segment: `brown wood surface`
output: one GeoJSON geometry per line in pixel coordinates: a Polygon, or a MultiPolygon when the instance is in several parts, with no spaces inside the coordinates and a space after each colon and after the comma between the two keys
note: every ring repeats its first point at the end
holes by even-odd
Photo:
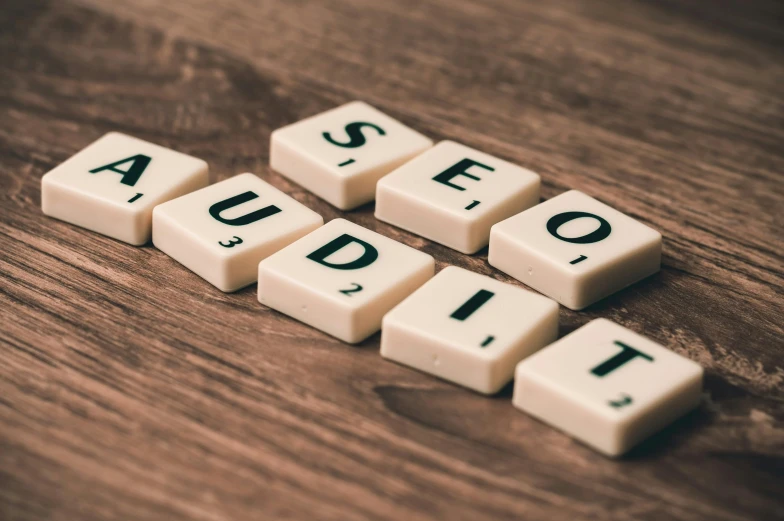
{"type": "Polygon", "coordinates": [[[782,303],[784,180],[784,4],[778,1],[508,0],[375,1],[135,0],[1,0],[0,5],[0,290],[0,520],[310,520],[709,520],[784,519],[784,307],[782,303]],[[41,215],[40,178],[44,173],[107,131],[117,130],[192,154],[210,162],[212,182],[250,170],[329,218],[341,216],[430,253],[442,267],[450,263],[513,282],[487,265],[486,254],[462,255],[374,220],[371,205],[344,214],[268,169],[269,135],[271,130],[353,99],[363,99],[435,139],[454,139],[540,172],[545,199],[575,187],[662,231],[665,240],[662,272],[581,312],[561,311],[562,335],[597,317],[608,317],[669,347],[707,368],[703,406],[614,462],[511,407],[511,387],[490,399],[379,358],[379,335],[352,347],[259,305],[253,286],[232,295],[220,292],[151,246],[136,248],[41,215]]]}

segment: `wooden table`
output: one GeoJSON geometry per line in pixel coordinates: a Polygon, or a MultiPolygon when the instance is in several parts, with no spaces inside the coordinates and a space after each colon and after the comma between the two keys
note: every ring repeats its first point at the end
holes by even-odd
{"type": "Polygon", "coordinates": [[[311,520],[709,520],[784,519],[784,372],[782,282],[784,181],[784,6],[775,0],[558,1],[445,0],[347,1],[163,0],[3,0],[0,6],[0,154],[2,269],[0,368],[0,520],[311,520]],[[344,217],[434,255],[440,268],[452,263],[514,283],[487,264],[486,252],[465,256],[374,220],[372,205],[344,214],[268,169],[269,134],[279,127],[353,99],[364,100],[437,140],[453,139],[540,172],[544,199],[577,188],[660,230],[665,238],[662,272],[579,313],[561,308],[562,335],[597,317],[610,318],[702,364],[707,369],[703,406],[615,462],[511,407],[511,386],[490,399],[379,358],[379,335],[354,348],[259,305],[253,286],[234,294],[223,294],[151,246],[136,248],[41,215],[40,177],[105,132],[119,130],[202,158],[210,162],[212,182],[246,171],[253,171],[326,217],[344,217]]]}

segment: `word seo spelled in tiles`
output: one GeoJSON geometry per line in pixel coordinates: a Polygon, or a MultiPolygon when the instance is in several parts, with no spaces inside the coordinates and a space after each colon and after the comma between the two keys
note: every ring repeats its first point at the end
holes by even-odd
{"type": "Polygon", "coordinates": [[[622,454],[646,437],[695,407],[699,402],[702,388],[703,370],[699,365],[607,319],[597,319],[519,363],[516,369],[513,402],[515,406],[576,437],[591,446],[611,456],[622,454]]]}
{"type": "Polygon", "coordinates": [[[660,233],[575,189],[558,196],[494,225],[491,230],[488,260],[490,264],[572,309],[579,310],[629,285],[657,272],[660,268],[662,238],[660,233]]]}
{"type": "Polygon", "coordinates": [[[380,180],[377,186],[375,216],[379,219],[467,254],[474,253],[488,244],[491,226],[499,221],[525,210],[539,202],[540,177],[535,173],[489,155],[451,141],[443,141],[380,180]]]}
{"type": "Polygon", "coordinates": [[[256,281],[257,268],[260,261],[322,225],[324,220],[321,216],[250,173],[244,173],[155,207],[153,214],[153,242],[155,246],[224,292],[235,291],[256,281]]]}
{"type": "MultiPolygon", "coordinates": [[[[135,245],[152,244],[224,292],[235,291],[258,280],[259,302],[349,343],[357,343],[381,329],[381,356],[482,393],[493,394],[515,377],[514,405],[609,455],[618,455],[698,404],[703,383],[700,366],[610,321],[598,319],[557,341],[559,305],[549,298],[457,267],[447,267],[434,277],[435,260],[426,254],[340,218],[323,225],[322,217],[252,174],[241,174],[208,187],[206,162],[123,134],[110,132],[42,177],[42,207],[45,214],[135,245]]],[[[375,217],[464,253],[472,254],[489,244],[488,263],[570,308],[579,309],[660,270],[661,234],[581,192],[571,191],[539,204],[540,177],[531,171],[449,140],[432,147],[432,141],[366,104],[355,101],[272,132],[270,166],[341,209],[351,209],[377,198],[375,217]]]]}
{"type": "Polygon", "coordinates": [[[381,356],[487,394],[495,393],[512,379],[515,365],[522,359],[554,341],[558,332],[558,304],[550,299],[523,289],[450,265],[403,301],[384,317],[382,329],[381,356]]]}
{"type": "Polygon", "coordinates": [[[270,161],[271,168],[296,182],[340,209],[348,210],[374,200],[377,181],[383,176],[433,145],[431,140],[363,102],[352,102],[277,130],[271,134],[270,161]]]}
{"type": "Polygon", "coordinates": [[[208,185],[208,166],[205,161],[132,137],[113,132],[103,136],[43,176],[42,181],[42,209],[45,214],[134,245],[142,245],[150,240],[152,211],[156,205],[208,185]]]}
{"type": "Polygon", "coordinates": [[[380,329],[383,315],[434,275],[435,262],[431,256],[345,220],[336,219],[262,261],[258,269],[258,297],[260,302],[349,343],[358,343],[380,329]]]}

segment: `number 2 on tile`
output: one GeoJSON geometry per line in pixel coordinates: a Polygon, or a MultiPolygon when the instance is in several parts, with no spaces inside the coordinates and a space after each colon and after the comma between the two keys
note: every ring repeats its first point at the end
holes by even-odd
{"type": "Polygon", "coordinates": [[[355,293],[363,290],[363,286],[359,284],[355,283],[350,283],[355,287],[348,289],[342,289],[338,291],[350,297],[352,293],[355,293]]]}
{"type": "Polygon", "coordinates": [[[622,393],[622,397],[617,400],[611,400],[608,402],[611,407],[616,408],[621,408],[625,406],[629,405],[633,403],[632,397],[625,393],[622,393]]]}

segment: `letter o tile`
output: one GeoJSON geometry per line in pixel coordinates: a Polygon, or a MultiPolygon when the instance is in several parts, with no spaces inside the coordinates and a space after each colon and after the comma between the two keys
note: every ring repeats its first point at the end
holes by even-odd
{"type": "Polygon", "coordinates": [[[491,228],[488,258],[489,264],[571,309],[579,310],[660,270],[662,237],[659,232],[579,191],[571,190],[498,223],[491,228]]]}
{"type": "Polygon", "coordinates": [[[134,245],[142,245],[150,241],[153,209],[160,204],[208,185],[208,166],[205,161],[143,140],[115,132],[106,134],[43,176],[41,184],[42,210],[44,214],[134,245]]]}

